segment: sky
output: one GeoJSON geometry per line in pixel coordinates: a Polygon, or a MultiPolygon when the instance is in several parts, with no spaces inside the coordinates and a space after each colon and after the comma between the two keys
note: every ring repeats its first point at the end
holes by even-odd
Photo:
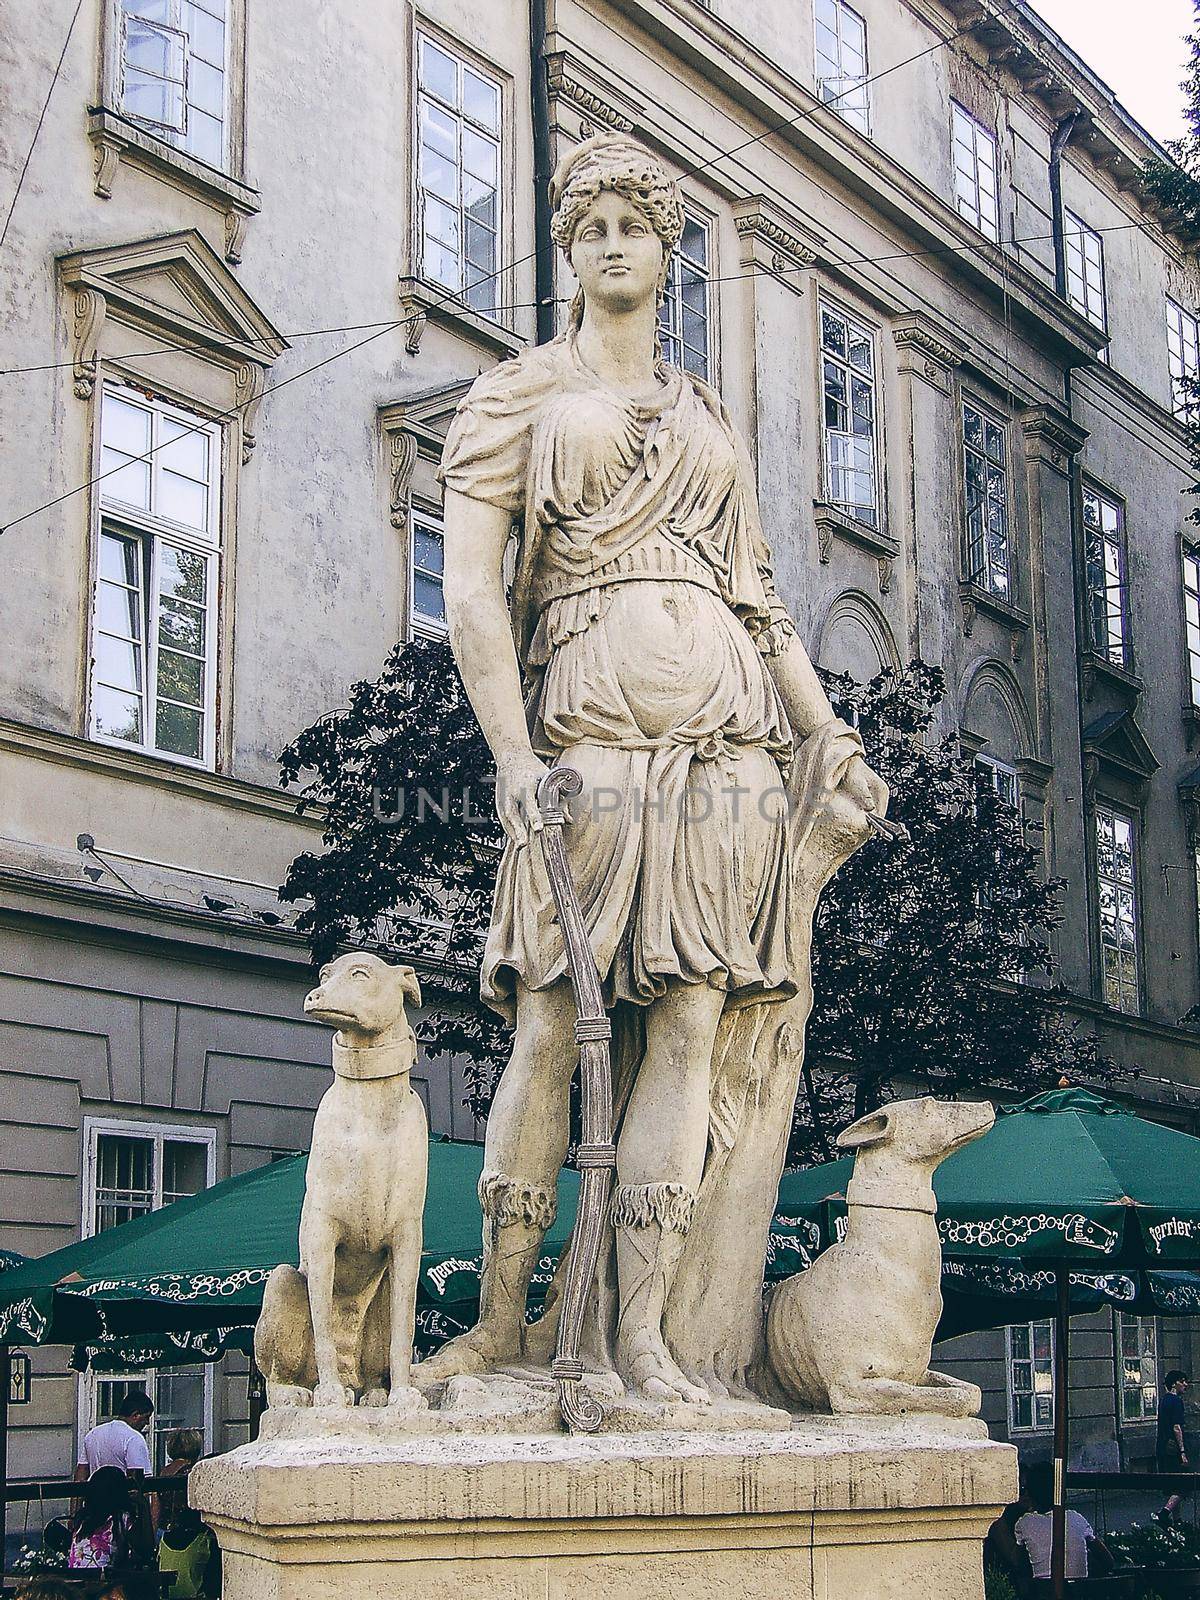
{"type": "Polygon", "coordinates": [[[1195,26],[1192,0],[1084,0],[1029,0],[1034,8],[1113,91],[1129,112],[1160,142],[1175,138],[1183,131],[1183,98],[1179,87],[1188,53],[1182,37],[1195,26]]]}

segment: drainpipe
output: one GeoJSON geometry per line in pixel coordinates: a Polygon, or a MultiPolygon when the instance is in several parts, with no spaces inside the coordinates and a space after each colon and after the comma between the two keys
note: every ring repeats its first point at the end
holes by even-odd
{"type": "Polygon", "coordinates": [[[1066,298],[1067,286],[1061,177],[1062,153],[1069,142],[1082,112],[1077,109],[1061,120],[1056,126],[1051,140],[1049,170],[1056,292],[1060,298],[1066,298]]]}
{"type": "Polygon", "coordinates": [[[535,288],[537,343],[546,343],[555,336],[554,275],[554,248],[550,230],[551,215],[549,188],[552,171],[550,113],[546,56],[547,0],[529,0],[529,18],[532,146],[534,171],[535,288]]]}

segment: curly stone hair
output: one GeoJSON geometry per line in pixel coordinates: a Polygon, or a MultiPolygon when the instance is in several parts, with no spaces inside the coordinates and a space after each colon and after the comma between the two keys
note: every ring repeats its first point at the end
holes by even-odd
{"type": "MultiPolygon", "coordinates": [[[[663,245],[663,263],[658,286],[660,299],[665,288],[670,255],[680,240],[684,219],[676,183],[649,150],[627,135],[607,132],[582,142],[562,158],[550,182],[550,198],[554,213],[551,224],[552,237],[568,257],[575,233],[586,211],[603,190],[621,193],[637,207],[663,245]]],[[[571,321],[576,328],[581,324],[584,298],[580,289],[571,303],[571,321]]]]}

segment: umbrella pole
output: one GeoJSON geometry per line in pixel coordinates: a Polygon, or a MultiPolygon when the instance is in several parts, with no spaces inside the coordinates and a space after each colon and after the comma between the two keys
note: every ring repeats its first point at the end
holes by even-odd
{"type": "Polygon", "coordinates": [[[0,1572],[6,1565],[7,1513],[9,1407],[11,1383],[11,1346],[0,1343],[0,1572]]]}
{"type": "Polygon", "coordinates": [[[1069,1444],[1069,1342],[1070,1320],[1070,1268],[1061,1264],[1056,1271],[1056,1306],[1053,1373],[1054,1379],[1054,1494],[1052,1516],[1051,1580],[1055,1600],[1063,1600],[1065,1593],[1065,1548],[1066,1474],[1069,1444]]]}

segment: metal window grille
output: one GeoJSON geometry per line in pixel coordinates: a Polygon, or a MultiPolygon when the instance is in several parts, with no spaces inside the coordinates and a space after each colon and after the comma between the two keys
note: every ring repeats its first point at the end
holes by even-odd
{"type": "Polygon", "coordinates": [[[90,732],[98,740],[132,745],[194,764],[211,766],[215,760],[216,615],[220,511],[220,433],[218,427],[118,388],[106,387],[102,397],[97,566],[92,635],[90,732]]]}
{"type": "Polygon", "coordinates": [[[1089,485],[1084,487],[1083,506],[1086,570],[1092,650],[1112,664],[1124,670],[1132,666],[1129,634],[1124,518],[1120,505],[1089,485]]]}
{"type": "Polygon", "coordinates": [[[1009,1326],[1006,1331],[1006,1368],[1010,1432],[1048,1431],[1054,1424],[1053,1365],[1054,1329],[1051,1320],[1036,1320],[1009,1326]]]}
{"type": "Polygon", "coordinates": [[[670,261],[659,317],[659,343],[665,360],[709,382],[713,381],[710,292],[709,287],[711,251],[708,225],[685,213],[683,233],[670,261]]]}
{"type": "Polygon", "coordinates": [[[999,238],[998,167],[996,136],[955,102],[952,109],[952,147],[954,167],[955,199],[959,214],[988,238],[995,241],[999,238]]]}
{"type": "Polygon", "coordinates": [[[501,91],[499,83],[427,36],[418,37],[418,138],[417,197],[422,275],[463,298],[471,308],[485,315],[495,315],[499,296],[500,235],[501,91]]]}
{"type": "Polygon", "coordinates": [[[877,460],[877,403],[873,337],[871,331],[846,314],[824,303],[820,306],[826,478],[826,493],[830,502],[871,528],[880,526],[877,460]]]}
{"type": "Polygon", "coordinates": [[[1094,840],[1103,992],[1105,1002],[1119,1011],[1136,1012],[1139,1006],[1138,921],[1134,819],[1110,806],[1101,804],[1096,807],[1094,840]]]}
{"type": "Polygon", "coordinates": [[[1004,600],[1011,599],[1012,581],[1009,530],[1009,495],[1005,428],[971,402],[964,399],[963,406],[967,580],[986,593],[1004,600]]]}
{"type": "Polygon", "coordinates": [[[227,161],[228,97],[228,0],[118,0],[121,48],[119,99],[122,111],[167,142],[215,168],[222,169],[227,161]]]}
{"type": "Polygon", "coordinates": [[[843,0],[815,0],[814,15],[816,80],[820,97],[834,108],[843,119],[869,137],[871,132],[866,27],[864,19],[843,0]]]}

